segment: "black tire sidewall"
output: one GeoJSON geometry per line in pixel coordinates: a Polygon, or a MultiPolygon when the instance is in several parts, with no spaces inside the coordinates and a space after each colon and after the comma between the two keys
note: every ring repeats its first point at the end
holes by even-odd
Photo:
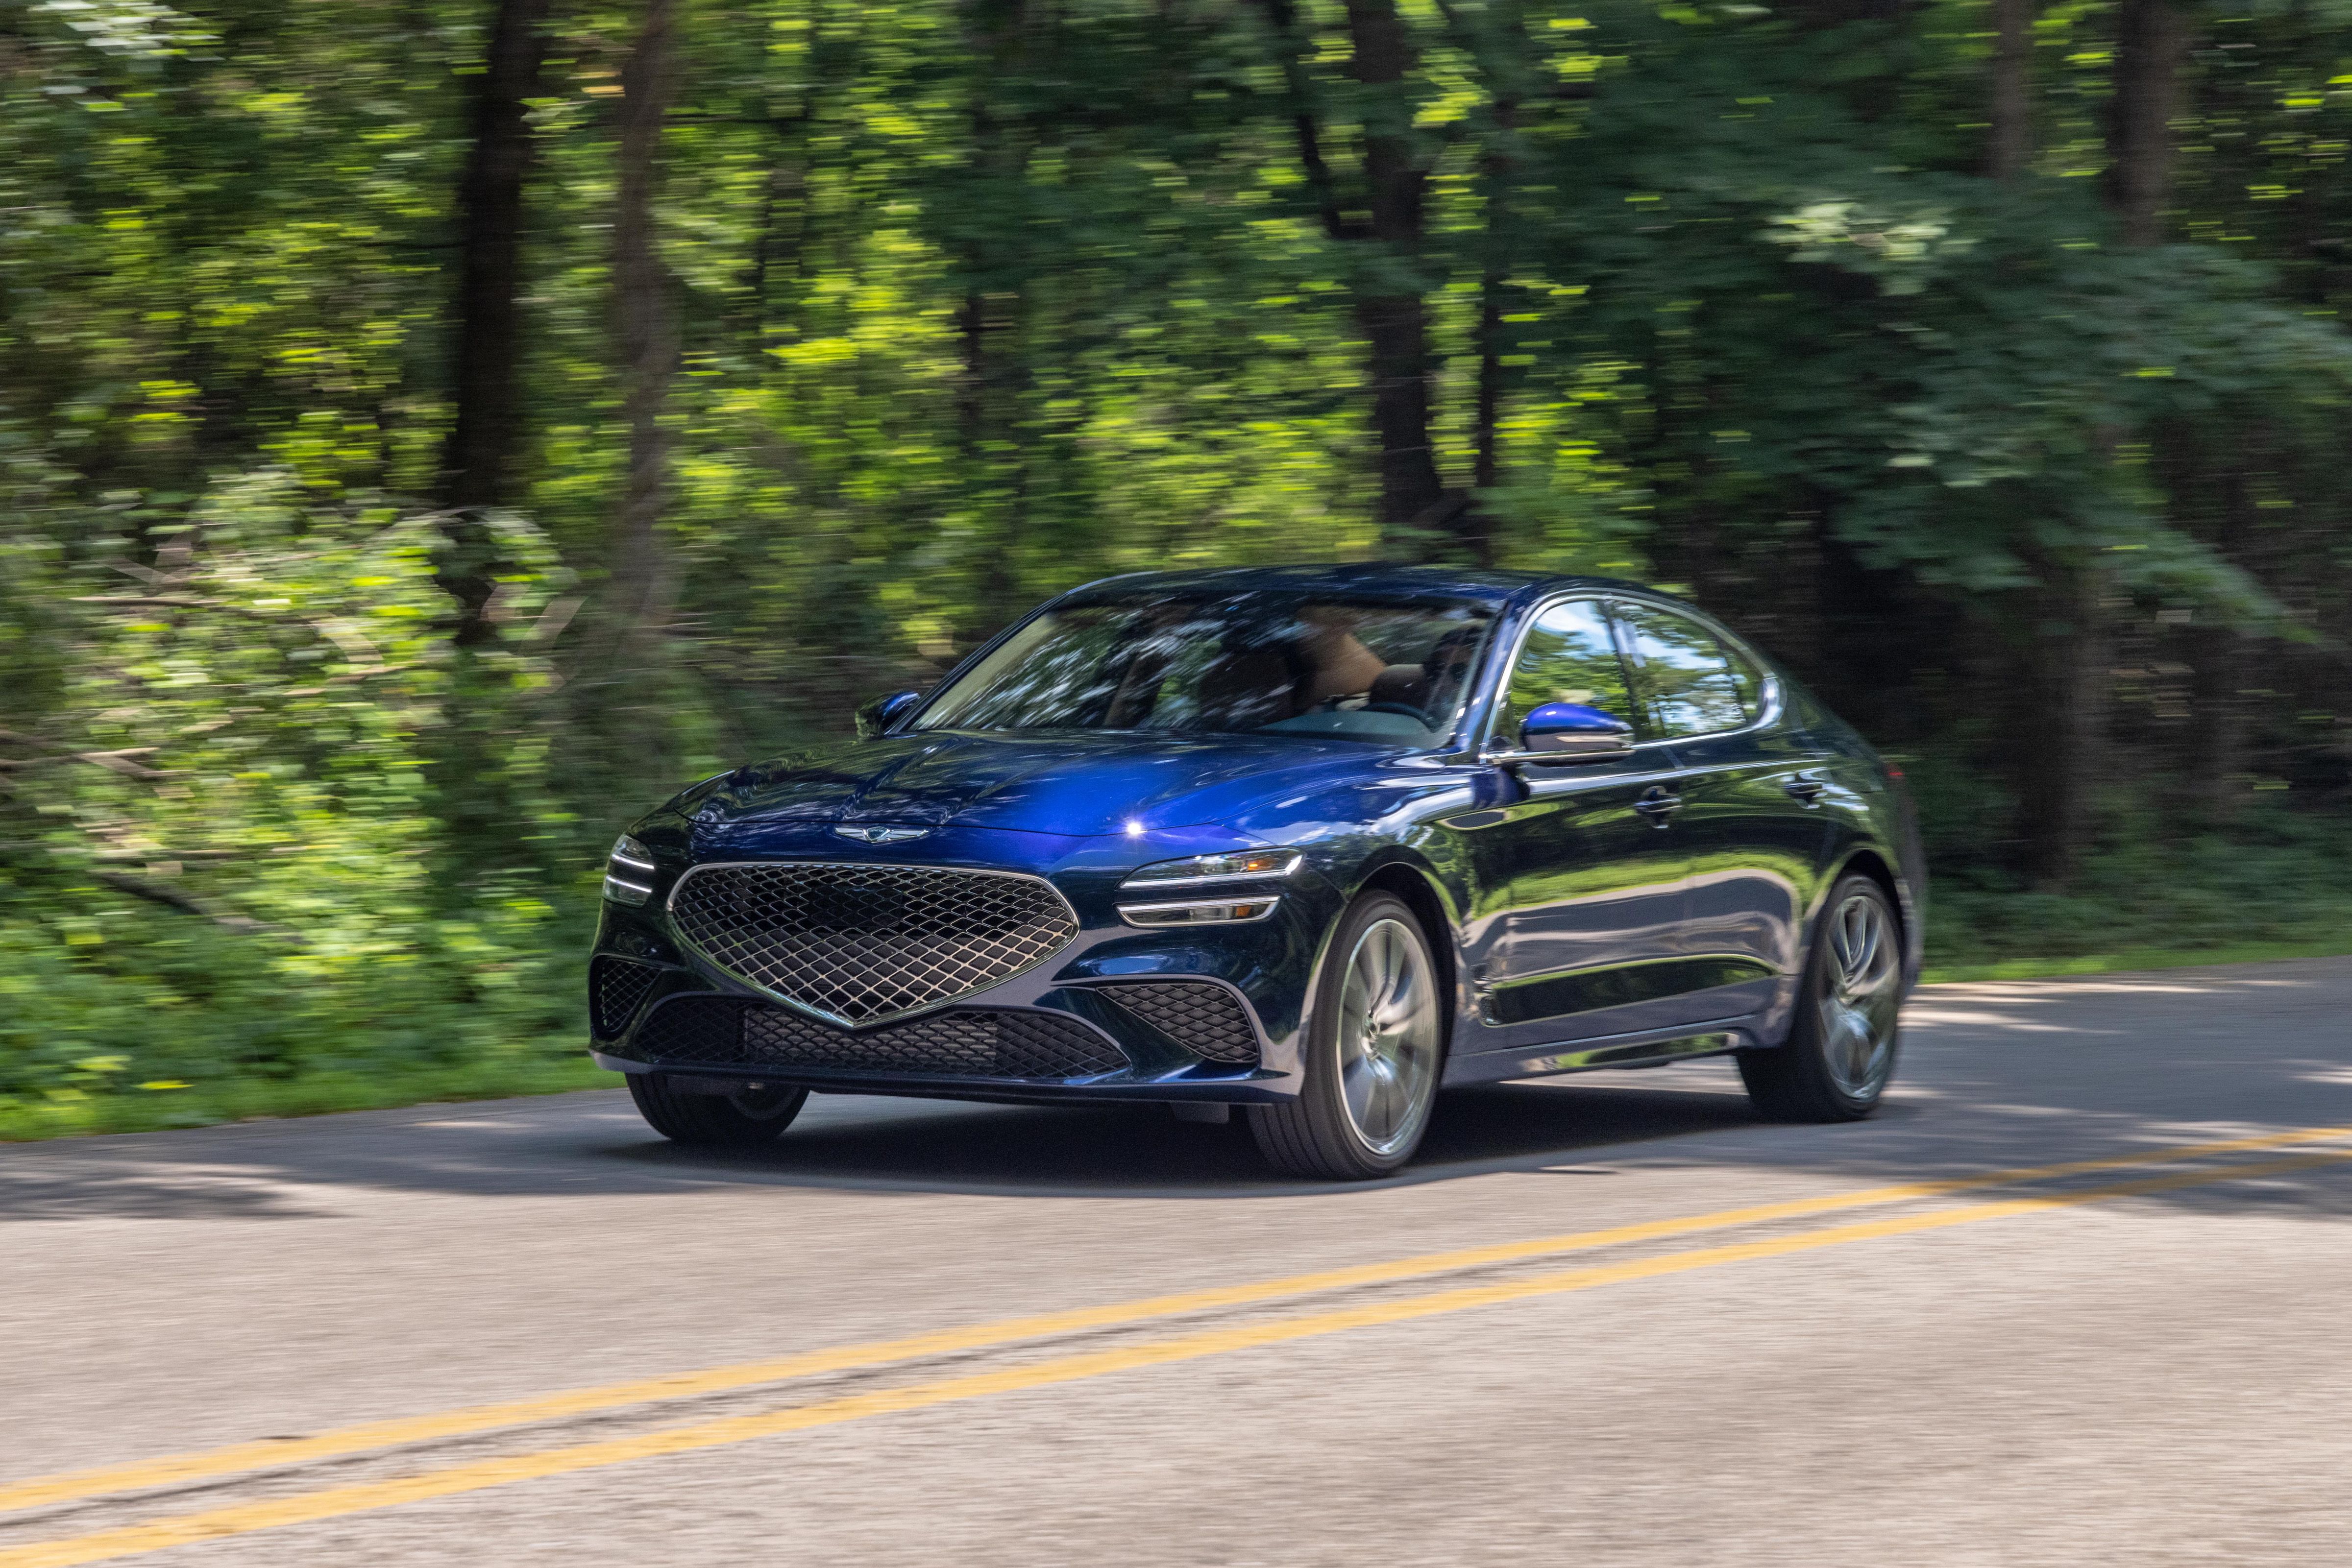
{"type": "Polygon", "coordinates": [[[628,1087],[641,1114],[657,1133],[684,1145],[711,1148],[751,1148],[765,1144],[782,1134],[796,1118],[807,1097],[807,1090],[779,1090],[777,1103],[763,1113],[750,1113],[735,1103],[735,1096],[683,1093],[662,1073],[631,1075],[628,1087]]]}

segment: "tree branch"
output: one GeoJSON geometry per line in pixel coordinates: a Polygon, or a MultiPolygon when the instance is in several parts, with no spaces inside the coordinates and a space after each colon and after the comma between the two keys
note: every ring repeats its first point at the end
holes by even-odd
{"type": "Polygon", "coordinates": [[[1369,236],[1369,225],[1348,221],[1339,204],[1336,183],[1320,145],[1319,129],[1313,109],[1312,85],[1304,60],[1304,45],[1295,35],[1296,8],[1291,0],[1258,0],[1280,47],[1278,54],[1300,159],[1314,204],[1327,235],[1335,240],[1356,240],[1369,236]]]}
{"type": "Polygon", "coordinates": [[[96,871],[91,873],[98,882],[131,895],[199,916],[240,935],[272,935],[297,946],[309,946],[306,938],[283,927],[231,912],[216,909],[196,896],[152,881],[119,873],[96,871]]]}
{"type": "Polygon", "coordinates": [[[144,747],[107,750],[80,750],[14,731],[0,728],[0,741],[34,747],[54,754],[47,758],[25,759],[0,759],[0,768],[23,768],[59,761],[79,761],[137,779],[162,779],[169,775],[128,760],[131,758],[153,754],[159,747],[144,747]]]}

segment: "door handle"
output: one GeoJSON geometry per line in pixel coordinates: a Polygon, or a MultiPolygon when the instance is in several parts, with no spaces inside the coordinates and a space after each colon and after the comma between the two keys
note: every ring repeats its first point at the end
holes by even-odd
{"type": "Polygon", "coordinates": [[[1663,786],[1654,786],[1633,802],[1633,810],[1649,820],[1653,826],[1663,829],[1668,825],[1668,819],[1685,804],[1683,798],[1667,790],[1663,786]]]}
{"type": "Polygon", "coordinates": [[[1784,790],[1793,798],[1810,803],[1818,799],[1826,789],[1826,781],[1817,774],[1808,771],[1796,774],[1784,783],[1784,790]]]}

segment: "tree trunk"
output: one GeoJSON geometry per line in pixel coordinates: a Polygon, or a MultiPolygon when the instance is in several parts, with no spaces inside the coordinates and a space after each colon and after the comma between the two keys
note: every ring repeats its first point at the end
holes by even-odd
{"type": "MultiPolygon", "coordinates": [[[[2059,886],[2071,880],[2090,831],[2095,794],[2105,777],[2111,656],[2105,607],[2107,574],[2091,551],[2051,549],[2034,563],[2042,583],[2029,608],[2037,632],[2021,685],[2029,705],[2020,737],[2020,827],[2029,874],[2040,884],[2059,886]]],[[[2163,238],[2162,214],[2170,195],[2171,129],[2179,95],[2179,70],[2189,42],[2187,18],[2168,0],[2125,0],[2118,14],[2115,86],[2107,126],[2109,170],[2105,193],[2130,246],[2154,246],[2163,238]]],[[[2106,430],[2097,437],[2112,456],[2125,433],[2106,430]]]]}
{"type": "Polygon", "coordinates": [[[1996,41],[1990,92],[1991,130],[1989,152],[1990,172],[1997,179],[2013,182],[2024,172],[2033,150],[2031,80],[2032,0],[1994,0],[1994,20],[1996,41]]]}
{"type": "MultiPolygon", "coordinates": [[[[1478,328],[1479,372],[1476,390],[1474,487],[1484,492],[1499,483],[1498,426],[1501,398],[1502,368],[1500,361],[1505,278],[1500,267],[1491,262],[1481,278],[1481,298],[1478,328]]],[[[1486,551],[1480,550],[1480,564],[1489,564],[1486,551]]]]}
{"type": "Polygon", "coordinates": [[[2187,15],[2168,0],[2125,0],[2118,12],[2114,89],[2109,108],[2107,200],[2120,218],[2127,245],[2152,246],[2163,239],[2163,211],[2169,196],[2173,150],[2171,122],[2178,112],[2180,67],[2188,53],[2190,30],[2187,15]]]}
{"type": "MultiPolygon", "coordinates": [[[[1515,167],[1509,143],[1516,131],[1526,73],[1519,63],[1528,52],[1519,5],[1515,3],[1496,7],[1495,20],[1502,37],[1486,36],[1486,47],[1476,49],[1481,69],[1490,81],[1492,136],[1481,162],[1486,217],[1476,342],[1478,367],[1474,419],[1474,491],[1488,492],[1500,483],[1499,425],[1503,391],[1504,318],[1516,251],[1511,196],[1515,167]]],[[[1457,532],[1478,565],[1493,564],[1492,517],[1474,504],[1457,532]]]]}
{"type": "Polygon", "coordinates": [[[2032,636],[2020,675],[2022,715],[2014,736],[2025,872],[2037,885],[2061,888],[2073,879],[2094,826],[2092,811],[2096,786],[2104,776],[2110,664],[2104,596],[2105,576],[2089,562],[2046,556],[2036,563],[2042,583],[2024,597],[2032,636]]]}
{"type": "MultiPolygon", "coordinates": [[[[487,57],[472,99],[472,139],[457,199],[457,273],[451,374],[455,417],[443,453],[439,499],[452,512],[506,505],[511,500],[512,468],[522,429],[520,365],[522,344],[519,305],[524,185],[533,151],[526,101],[539,91],[547,0],[495,0],[487,57]]],[[[446,525],[454,548],[441,582],[460,602],[459,643],[485,643],[495,633],[487,613],[497,568],[478,520],[459,515],[446,525]]]]}
{"type": "Polygon", "coordinates": [[[1422,551],[1431,532],[1450,528],[1455,540],[1481,559],[1488,547],[1466,496],[1443,487],[1430,434],[1432,371],[1425,298],[1415,283],[1424,227],[1423,200],[1427,172],[1415,159],[1404,80],[1415,63],[1411,37],[1393,0],[1347,0],[1351,47],[1349,75],[1370,91],[1362,133],[1361,204],[1344,199],[1326,157],[1311,90],[1310,47],[1298,33],[1293,0],[1259,0],[1276,37],[1306,183],[1328,238],[1386,252],[1370,266],[1359,266],[1352,310],[1364,339],[1372,427],[1379,445],[1380,517],[1389,548],[1422,551]]]}
{"type": "MultiPolygon", "coordinates": [[[[1021,228],[1016,211],[1013,224],[992,228],[986,219],[976,220],[962,258],[966,287],[958,322],[961,364],[956,401],[959,447],[967,493],[973,497],[979,536],[970,639],[982,641],[1027,608],[1021,570],[1025,480],[1017,404],[1024,369],[1018,329],[1024,305],[1023,268],[1016,265],[1021,228]]],[[[976,190],[1018,186],[1025,178],[1027,153],[1019,121],[1008,126],[999,115],[1000,103],[1017,102],[1003,92],[1003,82],[1021,68],[1026,0],[968,0],[969,50],[978,70],[970,87],[969,126],[971,139],[966,177],[976,190]]]]}
{"type": "MultiPolygon", "coordinates": [[[[2186,640],[2192,676],[2184,764],[2191,782],[2191,798],[2210,821],[2227,824],[2249,801],[2255,688],[2261,685],[2261,663],[2252,637],[2231,626],[2216,624],[2194,629],[2186,640]]],[[[2242,465],[2229,476],[2212,548],[2227,561],[2250,569],[2256,515],[2255,476],[2276,460],[2263,436],[2249,433],[2240,448],[2242,465]]]]}
{"type": "Polygon", "coordinates": [[[991,635],[1030,606],[1020,569],[1025,467],[1019,448],[1018,402],[1022,378],[1019,325],[1024,301],[1019,292],[991,293],[974,289],[967,293],[958,320],[962,362],[957,399],[959,444],[969,484],[977,494],[982,535],[974,609],[980,613],[971,634],[974,642],[991,635]]]}
{"type": "Polygon", "coordinates": [[[770,280],[780,265],[798,264],[807,228],[808,140],[817,104],[814,83],[803,93],[797,113],[789,120],[772,122],[777,137],[774,160],[763,187],[752,250],[744,275],[745,312],[744,337],[751,352],[764,353],[771,346],[770,280]],[[790,230],[779,233],[780,225],[788,223],[790,230]]]}
{"type": "Polygon", "coordinates": [[[1381,516],[1384,535],[1410,535],[1444,518],[1449,502],[1438,475],[1430,432],[1431,371],[1425,298],[1416,287],[1394,287],[1413,278],[1423,235],[1426,171],[1416,162],[1411,138],[1411,110],[1401,89],[1414,59],[1410,36],[1393,0],[1347,0],[1352,50],[1351,73],[1359,83],[1375,91],[1363,131],[1363,168],[1370,216],[1370,237],[1388,252],[1376,276],[1392,287],[1360,297],[1356,315],[1369,343],[1373,424],[1380,444],[1381,516]]]}
{"type": "Polygon", "coordinates": [[[622,68],[614,274],[628,448],[625,489],[616,531],[612,587],[617,644],[625,655],[637,650],[667,620],[674,591],[673,574],[657,531],[669,486],[669,437],[662,421],[667,397],[680,351],[669,276],[657,249],[653,205],[662,128],[674,85],[674,0],[647,0],[637,40],[622,68]]]}

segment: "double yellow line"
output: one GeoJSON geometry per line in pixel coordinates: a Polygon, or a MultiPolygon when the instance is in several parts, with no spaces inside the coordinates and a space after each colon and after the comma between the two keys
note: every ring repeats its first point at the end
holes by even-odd
{"type": "MultiPolygon", "coordinates": [[[[712,1419],[633,1436],[452,1465],[411,1476],[227,1506],[88,1534],[0,1549],[0,1568],[58,1568],[791,1432],[1480,1307],[2198,1185],[2279,1174],[2352,1158],[2352,1150],[2333,1150],[2256,1165],[2187,1171],[2084,1190],[1963,1206],[1414,1295],[1072,1354],[1018,1366],[845,1396],[773,1413],[712,1419]]],[[[1263,1302],[1881,1205],[1955,1196],[1984,1188],[2349,1138],[2352,1127],[2307,1129],[1945,1180],[1892,1186],[1604,1229],[1470,1249],[996,1322],[341,1429],[303,1439],[243,1445],[0,1485],[0,1509],[23,1509],[268,1469],[317,1459],[683,1398],[1263,1302]]]]}

